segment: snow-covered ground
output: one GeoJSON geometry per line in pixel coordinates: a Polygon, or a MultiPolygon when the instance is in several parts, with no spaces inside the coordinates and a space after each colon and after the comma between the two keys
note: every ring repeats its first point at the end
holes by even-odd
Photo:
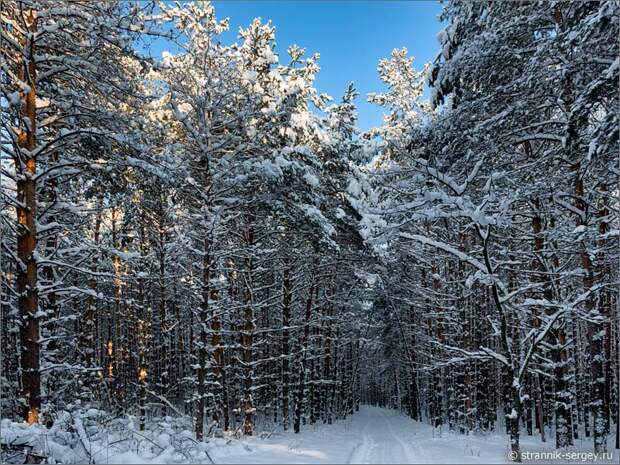
{"type": "MultiPolygon", "coordinates": [[[[118,427],[103,434],[101,428],[87,425],[96,413],[88,413],[83,416],[67,416],[66,421],[77,434],[69,433],[59,420],[50,431],[41,426],[29,427],[3,420],[1,435],[4,445],[8,442],[30,444],[32,452],[49,457],[51,462],[77,463],[206,463],[251,464],[286,463],[290,464],[323,463],[370,463],[374,464],[413,463],[510,463],[508,456],[508,439],[506,435],[465,436],[433,428],[426,424],[415,422],[408,417],[395,411],[373,407],[362,407],[360,411],[344,421],[331,425],[306,426],[301,434],[296,435],[291,432],[274,433],[265,438],[256,437],[239,440],[230,438],[213,438],[204,443],[196,443],[190,431],[175,431],[170,424],[163,422],[149,431],[142,433],[135,431],[132,419],[128,419],[118,427]]],[[[553,441],[543,445],[537,437],[522,436],[522,448],[524,452],[553,452],[553,441]]],[[[606,459],[556,457],[542,463],[618,463],[618,452],[614,450],[613,457],[606,459]]],[[[584,441],[577,444],[569,451],[592,451],[592,443],[584,441]]],[[[19,463],[19,457],[13,457],[12,463],[19,463]]],[[[542,462],[539,460],[525,460],[525,462],[542,462]]]]}
{"type": "MultiPolygon", "coordinates": [[[[218,448],[213,450],[211,455],[216,463],[365,463],[369,464],[422,463],[511,463],[508,457],[509,445],[507,435],[466,436],[448,432],[442,432],[425,424],[415,422],[408,417],[395,411],[373,407],[364,407],[348,420],[330,426],[320,425],[313,429],[307,429],[299,435],[287,434],[274,435],[267,439],[244,440],[245,450],[218,448]]],[[[522,451],[553,451],[553,444],[544,447],[537,438],[526,437],[522,438],[522,451]]],[[[591,451],[591,442],[585,442],[570,450],[591,451]]],[[[612,460],[597,460],[596,463],[619,463],[617,450],[612,460]]]]}

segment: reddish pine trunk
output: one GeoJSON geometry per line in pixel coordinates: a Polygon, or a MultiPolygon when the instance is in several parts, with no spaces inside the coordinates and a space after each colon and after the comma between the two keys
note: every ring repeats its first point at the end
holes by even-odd
{"type": "MultiPolygon", "coordinates": [[[[600,316],[598,311],[595,307],[593,298],[591,294],[585,300],[585,312],[591,320],[588,324],[588,339],[590,343],[589,351],[591,368],[592,389],[591,398],[591,410],[593,415],[594,447],[594,453],[606,452],[606,437],[605,418],[603,413],[604,393],[605,389],[604,372],[603,336],[601,334],[604,325],[593,321],[594,316],[600,316]]],[[[576,176],[575,189],[576,205],[580,213],[577,219],[577,226],[586,226],[585,218],[587,206],[584,196],[584,185],[579,163],[575,166],[576,176]]],[[[590,256],[584,244],[581,254],[581,263],[584,271],[583,280],[584,291],[591,290],[594,284],[594,277],[593,268],[590,256]]]]}
{"type": "MultiPolygon", "coordinates": [[[[543,245],[544,247],[543,238],[541,234],[542,230],[542,220],[539,213],[539,199],[535,198],[533,202],[536,209],[532,221],[532,229],[534,236],[534,250],[536,255],[532,261],[531,267],[534,272],[541,272],[542,270],[538,258],[542,259],[543,245]]],[[[534,388],[536,407],[536,412],[537,420],[542,442],[546,442],[544,424],[542,395],[540,375],[536,374],[534,380],[534,388]]],[[[536,309],[534,309],[533,321],[532,323],[534,327],[540,327],[540,320],[536,313],[536,309]]],[[[524,149],[526,156],[530,156],[531,150],[530,142],[524,142],[524,149]]],[[[540,282],[541,276],[534,274],[532,280],[540,282]]]]}
{"type": "MultiPolygon", "coordinates": [[[[88,286],[91,292],[86,301],[86,309],[84,317],[84,325],[80,340],[81,340],[82,351],[84,355],[84,364],[86,368],[94,367],[95,343],[95,337],[96,299],[94,295],[97,289],[97,281],[94,275],[98,272],[97,257],[95,256],[91,265],[91,270],[92,274],[88,282],[88,286]]],[[[99,243],[100,228],[102,221],[102,216],[101,209],[103,205],[103,197],[99,196],[99,208],[96,215],[94,233],[94,243],[96,247],[99,243]]],[[[87,375],[87,380],[91,377],[87,375]]]]}
{"type": "MultiPolygon", "coordinates": [[[[254,326],[253,291],[252,287],[253,283],[252,277],[253,267],[252,260],[249,256],[246,260],[246,271],[247,275],[245,297],[244,322],[241,341],[242,343],[242,356],[244,377],[243,378],[243,410],[244,414],[243,431],[245,435],[252,435],[254,431],[254,412],[252,392],[253,384],[253,338],[254,326]]],[[[248,227],[246,239],[246,245],[251,249],[247,251],[250,255],[254,240],[254,231],[253,227],[254,217],[251,213],[248,217],[248,227]]]]}
{"type": "MultiPolygon", "coordinates": [[[[30,39],[24,46],[28,54],[28,64],[23,64],[24,68],[19,70],[19,76],[30,86],[30,92],[21,95],[24,103],[24,118],[28,120],[28,127],[23,129],[19,136],[19,146],[26,150],[22,158],[15,158],[16,170],[20,175],[17,184],[17,253],[19,262],[16,275],[19,313],[21,318],[20,330],[22,395],[25,401],[23,417],[29,424],[36,423],[39,419],[41,400],[39,356],[39,320],[36,314],[38,310],[38,290],[37,264],[34,254],[37,243],[36,216],[37,205],[35,175],[36,177],[36,161],[32,154],[36,146],[36,89],[35,84],[36,68],[34,56],[34,40],[30,39]]],[[[33,34],[37,31],[35,11],[29,10],[26,15],[29,29],[33,34]]]]}
{"type": "MultiPolygon", "coordinates": [[[[211,329],[212,331],[211,344],[213,351],[213,357],[212,364],[214,380],[216,384],[216,400],[213,412],[213,419],[216,423],[220,423],[220,413],[223,413],[224,419],[224,430],[228,429],[227,410],[227,405],[222,405],[222,395],[224,388],[223,370],[224,362],[223,358],[224,352],[221,341],[221,322],[219,314],[213,308],[211,315],[211,329]]],[[[211,297],[214,302],[218,297],[218,289],[211,289],[211,297]]]]}

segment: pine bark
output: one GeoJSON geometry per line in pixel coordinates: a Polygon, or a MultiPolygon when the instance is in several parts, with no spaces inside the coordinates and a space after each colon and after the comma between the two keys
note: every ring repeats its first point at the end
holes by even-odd
{"type": "Polygon", "coordinates": [[[23,103],[23,116],[27,124],[19,134],[19,147],[23,149],[15,158],[16,172],[20,174],[17,183],[17,254],[19,261],[16,274],[19,313],[21,318],[20,331],[21,362],[20,367],[23,405],[23,418],[30,424],[38,422],[41,408],[40,335],[38,308],[38,268],[35,252],[37,245],[37,230],[36,226],[37,210],[36,178],[37,170],[37,162],[33,153],[37,146],[36,75],[35,46],[34,35],[37,31],[37,16],[35,10],[30,10],[25,14],[31,34],[24,45],[26,55],[18,73],[19,77],[29,86],[28,93],[22,91],[21,96],[23,103]]]}

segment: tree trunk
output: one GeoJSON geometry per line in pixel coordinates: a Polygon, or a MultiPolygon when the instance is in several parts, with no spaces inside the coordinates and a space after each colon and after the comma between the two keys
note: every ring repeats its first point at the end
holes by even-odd
{"type": "Polygon", "coordinates": [[[246,281],[245,297],[244,320],[242,335],[242,342],[243,380],[243,411],[244,415],[243,426],[243,431],[245,435],[252,435],[254,431],[253,381],[253,335],[254,331],[253,284],[252,276],[253,272],[253,264],[250,256],[253,252],[254,238],[254,217],[251,213],[248,217],[248,226],[246,236],[246,244],[248,247],[246,262],[246,271],[247,276],[246,281]]]}
{"type": "MultiPolygon", "coordinates": [[[[159,286],[159,318],[161,341],[159,362],[160,364],[160,378],[159,382],[161,395],[165,397],[168,393],[170,364],[169,363],[169,353],[170,339],[168,329],[166,306],[166,280],[165,276],[166,264],[166,249],[165,214],[162,199],[160,194],[158,209],[158,234],[159,286]]],[[[164,417],[167,413],[167,407],[165,403],[162,406],[162,414],[164,417]]]]}
{"type": "MultiPolygon", "coordinates": [[[[95,343],[96,339],[95,325],[96,315],[96,305],[97,299],[95,295],[97,291],[97,283],[96,274],[98,270],[98,258],[96,250],[91,265],[91,275],[88,281],[88,285],[90,292],[86,300],[86,305],[84,317],[84,323],[81,341],[82,351],[84,355],[84,364],[87,369],[93,367],[96,363],[94,359],[96,352],[96,347],[95,343]]],[[[98,201],[99,206],[95,218],[94,235],[93,242],[96,248],[99,243],[102,220],[103,196],[99,196],[98,201]]],[[[87,380],[92,376],[87,375],[87,380]]]]}
{"type": "MultiPolygon", "coordinates": [[[[224,388],[223,381],[223,349],[221,339],[221,320],[216,308],[214,307],[211,312],[211,329],[212,333],[211,340],[211,345],[213,353],[212,362],[213,375],[215,386],[215,401],[212,415],[213,421],[219,424],[221,420],[221,414],[223,413],[224,407],[222,404],[222,393],[224,388]]],[[[211,289],[211,297],[214,302],[218,299],[218,289],[211,289]]]]}
{"type": "Polygon", "coordinates": [[[282,307],[282,398],[282,419],[283,429],[287,431],[289,424],[289,406],[290,402],[289,397],[290,375],[290,358],[289,335],[291,304],[291,291],[290,272],[288,260],[284,262],[283,278],[282,285],[283,286],[282,307]]]}
{"type": "MultiPolygon", "coordinates": [[[[591,393],[591,402],[590,407],[593,415],[594,453],[607,452],[605,416],[603,411],[605,387],[603,340],[604,336],[604,319],[595,306],[592,294],[585,299],[585,312],[588,317],[588,339],[590,343],[589,351],[590,359],[592,388],[591,393]]],[[[586,226],[587,205],[584,196],[584,187],[582,174],[580,170],[580,163],[575,166],[576,175],[575,190],[576,202],[578,210],[577,221],[577,226],[586,226]]],[[[581,263],[584,271],[583,280],[584,291],[591,291],[594,284],[594,274],[590,255],[584,243],[581,255],[581,263]]]]}
{"type": "Polygon", "coordinates": [[[313,299],[315,288],[314,268],[311,280],[311,284],[306,302],[303,334],[301,344],[301,362],[296,396],[294,420],[294,433],[300,433],[301,418],[303,409],[306,373],[307,355],[310,331],[310,322],[312,315],[313,299]]]}
{"type": "Polygon", "coordinates": [[[29,123],[19,134],[19,146],[25,150],[15,158],[16,172],[20,174],[17,183],[17,254],[19,261],[16,273],[19,312],[21,319],[20,330],[21,362],[20,369],[21,375],[22,395],[24,402],[23,418],[30,424],[38,422],[40,413],[41,401],[39,354],[40,345],[39,340],[38,290],[37,262],[34,255],[37,243],[36,217],[37,213],[36,182],[36,160],[33,153],[36,148],[36,65],[34,55],[34,35],[37,31],[36,14],[32,9],[25,13],[29,30],[32,34],[24,46],[28,60],[19,71],[20,78],[30,86],[29,93],[21,93],[24,117],[29,123]]]}
{"type": "Polygon", "coordinates": [[[200,332],[198,348],[198,369],[197,367],[198,397],[196,407],[196,427],[195,425],[197,441],[202,441],[204,437],[204,419],[205,413],[206,379],[207,349],[208,342],[207,329],[209,311],[210,285],[210,243],[208,237],[205,237],[203,244],[203,262],[202,285],[202,302],[199,315],[200,332]]]}

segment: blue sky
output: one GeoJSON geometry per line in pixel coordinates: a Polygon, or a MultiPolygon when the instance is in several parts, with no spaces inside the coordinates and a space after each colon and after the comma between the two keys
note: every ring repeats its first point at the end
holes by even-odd
{"type": "Polygon", "coordinates": [[[358,92],[359,125],[363,131],[382,122],[382,109],[366,102],[366,94],[384,89],[376,71],[379,58],[388,57],[393,48],[407,47],[416,60],[413,65],[419,70],[424,63],[434,59],[439,50],[436,37],[442,26],[437,17],[441,10],[439,2],[427,1],[221,1],[213,1],[218,18],[230,17],[230,31],[223,38],[224,42],[235,42],[239,27],[246,27],[256,16],[265,21],[271,19],[276,28],[277,52],[285,57],[288,45],[296,44],[307,49],[308,55],[319,51],[321,69],[316,82],[317,90],[330,94],[337,102],[351,80],[355,82],[358,92]]]}

